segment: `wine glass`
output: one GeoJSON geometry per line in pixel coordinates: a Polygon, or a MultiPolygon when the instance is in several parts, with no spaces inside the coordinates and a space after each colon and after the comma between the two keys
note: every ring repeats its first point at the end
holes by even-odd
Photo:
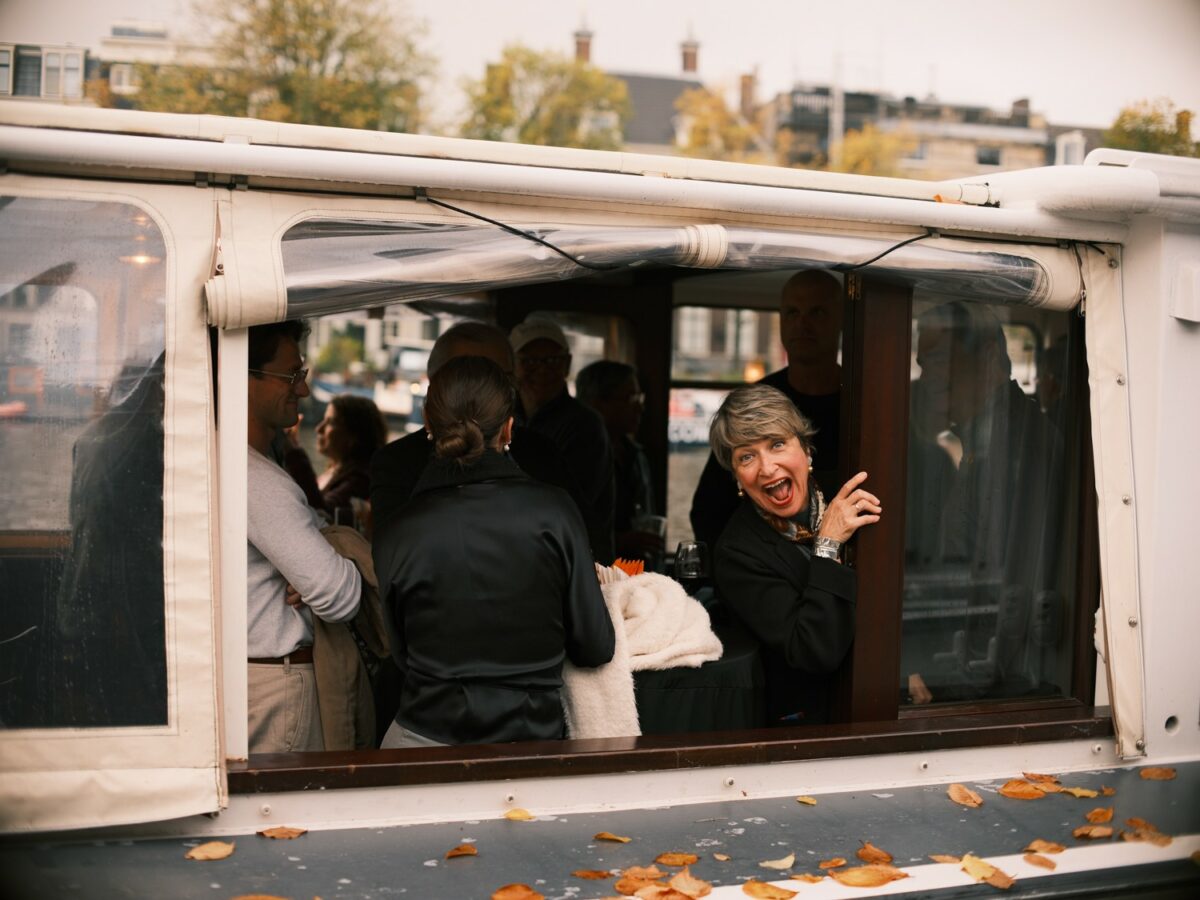
{"type": "Polygon", "coordinates": [[[674,560],[673,574],[675,579],[681,583],[689,594],[693,593],[710,573],[708,544],[701,541],[683,541],[678,544],[674,560]]]}

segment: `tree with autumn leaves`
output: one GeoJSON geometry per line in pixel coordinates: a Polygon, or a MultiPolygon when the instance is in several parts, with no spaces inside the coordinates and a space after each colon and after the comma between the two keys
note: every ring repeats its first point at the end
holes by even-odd
{"type": "Polygon", "coordinates": [[[423,120],[422,86],[432,71],[432,60],[419,49],[423,31],[419,23],[393,16],[386,0],[208,0],[197,12],[209,33],[212,59],[209,65],[139,66],[140,89],[135,100],[140,108],[161,111],[250,116],[276,121],[393,131],[417,131],[423,120]]]}
{"type": "Polygon", "coordinates": [[[467,83],[469,113],[461,129],[462,137],[530,144],[609,150],[619,149],[623,142],[623,126],[631,110],[624,82],[587,63],[550,52],[540,52],[514,43],[504,49],[499,61],[489,65],[483,78],[467,83]]]}
{"type": "Polygon", "coordinates": [[[1193,157],[1200,156],[1200,144],[1192,139],[1191,128],[1194,112],[1176,108],[1169,99],[1161,98],[1157,100],[1144,100],[1123,108],[1111,126],[1104,134],[1104,146],[1118,149],[1193,157]]]}

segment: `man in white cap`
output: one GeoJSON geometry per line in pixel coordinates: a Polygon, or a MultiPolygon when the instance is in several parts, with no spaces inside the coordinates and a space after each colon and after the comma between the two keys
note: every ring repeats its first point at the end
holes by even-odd
{"type": "Polygon", "coordinates": [[[567,469],[572,475],[579,491],[579,501],[589,533],[593,554],[598,562],[609,564],[613,558],[613,513],[614,493],[612,455],[604,423],[597,413],[571,396],[566,388],[571,359],[569,343],[557,324],[547,318],[531,317],[511,329],[510,340],[516,359],[515,373],[520,397],[521,419],[529,428],[550,438],[562,451],[567,469]]]}

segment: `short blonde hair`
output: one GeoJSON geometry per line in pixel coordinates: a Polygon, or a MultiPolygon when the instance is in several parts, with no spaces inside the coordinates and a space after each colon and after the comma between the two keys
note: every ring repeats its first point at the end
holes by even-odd
{"type": "Polygon", "coordinates": [[[712,421],[709,440],[712,451],[719,464],[727,470],[732,471],[732,456],[735,448],[752,444],[767,438],[783,438],[798,437],[805,451],[812,456],[812,439],[817,431],[809,421],[781,391],[768,385],[754,384],[734,390],[728,394],[712,421]]]}

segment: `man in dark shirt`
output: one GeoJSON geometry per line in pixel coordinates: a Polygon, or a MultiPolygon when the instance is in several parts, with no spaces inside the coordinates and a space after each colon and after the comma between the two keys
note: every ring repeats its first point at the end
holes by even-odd
{"type": "MultiPolygon", "coordinates": [[[[795,275],[786,282],[781,292],[780,307],[780,334],[787,356],[787,367],[764,377],[761,381],[783,392],[818,430],[814,440],[813,475],[825,496],[830,497],[841,487],[837,477],[841,371],[838,359],[843,317],[842,287],[831,273],[820,270],[806,270],[795,275]]],[[[738,505],[736,486],[711,453],[694,494],[690,517],[696,539],[714,545],[738,505]]]]}
{"type": "Polygon", "coordinates": [[[595,560],[608,565],[614,557],[613,534],[614,489],[612,456],[605,426],[597,413],[571,396],[566,386],[571,360],[569,343],[561,328],[551,320],[534,316],[515,326],[509,337],[516,359],[515,370],[520,402],[517,421],[553,441],[561,451],[565,465],[578,486],[580,505],[595,560]]]}
{"type": "MultiPolygon", "coordinates": [[[[378,531],[407,504],[433,450],[426,432],[423,428],[388,444],[377,452],[372,459],[370,497],[374,527],[378,531]]],[[[432,349],[427,366],[430,376],[448,360],[461,356],[482,356],[495,362],[507,373],[513,372],[513,355],[506,335],[496,327],[480,322],[469,321],[456,324],[440,336],[432,349]]],[[[558,447],[546,437],[518,424],[514,426],[510,455],[526,474],[540,481],[564,488],[580,506],[577,487],[562,459],[558,447]]]]}

